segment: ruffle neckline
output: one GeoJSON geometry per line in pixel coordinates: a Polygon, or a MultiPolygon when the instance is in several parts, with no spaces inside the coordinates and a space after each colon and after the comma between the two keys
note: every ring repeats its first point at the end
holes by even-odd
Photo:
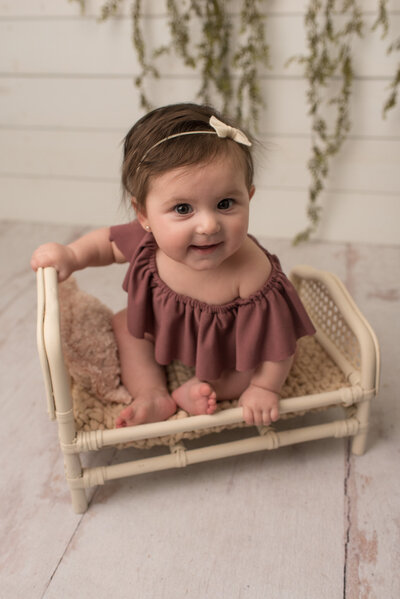
{"type": "Polygon", "coordinates": [[[176,301],[192,306],[204,311],[215,313],[231,311],[241,305],[247,305],[261,300],[265,295],[280,279],[280,275],[285,276],[277,267],[277,258],[269,253],[258,243],[256,239],[250,236],[268,257],[271,265],[271,271],[266,281],[260,289],[246,298],[242,298],[238,297],[229,302],[221,304],[211,304],[183,294],[179,294],[166,284],[159,274],[156,259],[156,252],[158,247],[152,234],[148,232],[143,241],[142,246],[150,249],[148,267],[152,274],[158,288],[176,301]]]}

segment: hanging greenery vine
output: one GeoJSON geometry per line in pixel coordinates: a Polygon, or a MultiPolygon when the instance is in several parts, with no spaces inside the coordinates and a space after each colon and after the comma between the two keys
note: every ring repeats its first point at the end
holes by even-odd
{"type": "MultiPolygon", "coordinates": [[[[235,19],[227,10],[227,2],[223,0],[165,0],[165,6],[171,43],[151,49],[146,42],[142,31],[143,13],[143,0],[131,0],[130,7],[132,22],[132,41],[141,71],[134,81],[139,90],[141,106],[147,110],[152,107],[146,88],[146,82],[151,78],[159,79],[160,75],[156,61],[163,55],[174,52],[183,62],[185,66],[195,69],[200,75],[200,86],[197,92],[198,99],[206,103],[217,97],[222,111],[233,113],[239,121],[256,128],[259,120],[259,109],[265,105],[259,85],[259,72],[261,67],[269,67],[269,47],[265,40],[265,17],[259,9],[264,0],[242,0],[239,19],[235,19]],[[235,50],[231,49],[233,38],[235,50]]],[[[104,21],[117,15],[124,0],[105,0],[101,8],[100,20],[104,21]]],[[[85,9],[85,0],[71,0],[79,3],[83,12],[85,9]]]]}
{"type": "Polygon", "coordinates": [[[312,132],[312,148],[308,166],[311,176],[311,183],[309,189],[309,203],[307,209],[310,225],[296,236],[295,243],[309,239],[310,235],[314,232],[320,220],[321,206],[317,204],[319,197],[324,188],[324,183],[329,171],[329,161],[340,149],[350,129],[349,104],[354,76],[351,49],[352,36],[362,36],[362,24],[361,13],[355,0],[347,0],[337,14],[334,13],[337,0],[311,0],[305,18],[305,23],[307,34],[307,54],[293,59],[304,67],[304,72],[309,85],[307,95],[312,132]],[[326,112],[328,107],[334,107],[333,127],[329,130],[326,112]],[[336,78],[340,81],[339,89],[329,97],[328,88],[333,88],[328,84],[336,78]],[[344,19],[337,18],[344,15],[344,19]]]}
{"type": "MultiPolygon", "coordinates": [[[[294,61],[303,66],[304,75],[308,82],[307,98],[311,120],[312,142],[311,155],[307,163],[311,178],[307,211],[309,225],[295,237],[294,243],[308,240],[317,229],[321,215],[320,195],[324,189],[332,158],[338,154],[346,139],[351,128],[350,113],[350,103],[354,78],[352,45],[356,37],[361,38],[366,26],[358,0],[310,0],[305,17],[305,26],[307,37],[307,53],[291,59],[289,63],[294,61]]],[[[387,7],[387,0],[378,0],[378,16],[372,28],[383,27],[383,37],[387,35],[389,26],[387,7]]],[[[391,84],[391,94],[384,104],[383,115],[396,104],[397,90],[399,83],[399,71],[391,84]]],[[[393,43],[389,48],[390,53],[396,48],[393,43]]]]}
{"type": "MultiPolygon", "coordinates": [[[[161,56],[173,52],[182,60],[184,65],[199,72],[201,80],[197,95],[198,99],[206,103],[217,97],[222,110],[235,115],[239,122],[257,128],[260,109],[265,106],[260,86],[260,70],[269,66],[270,51],[264,35],[268,0],[241,0],[240,16],[235,18],[229,8],[229,2],[222,0],[164,0],[171,43],[150,49],[143,34],[143,0],[130,0],[132,27],[132,41],[141,70],[134,81],[139,90],[142,107],[148,110],[152,105],[146,90],[146,82],[161,77],[156,62],[161,56]]],[[[332,158],[339,152],[350,131],[350,102],[354,79],[353,58],[353,43],[356,38],[361,38],[366,26],[359,0],[309,0],[304,20],[307,41],[306,54],[292,57],[288,64],[295,62],[301,66],[308,83],[307,98],[311,120],[312,148],[308,164],[311,178],[307,211],[309,224],[295,239],[295,243],[307,240],[316,231],[321,215],[320,196],[325,187],[332,158]]],[[[381,29],[383,39],[389,34],[388,0],[377,0],[377,17],[372,29],[381,29]]],[[[396,105],[400,78],[400,65],[389,87],[389,93],[383,108],[383,116],[396,105]]],[[[101,9],[100,21],[117,15],[124,0],[104,0],[101,9]]],[[[400,37],[389,45],[388,54],[400,50],[400,37]]],[[[84,12],[85,0],[69,0],[78,2],[84,12]]]]}
{"type": "MultiPolygon", "coordinates": [[[[389,94],[383,106],[383,117],[385,118],[388,111],[394,108],[397,103],[398,90],[400,86],[400,61],[396,67],[396,72],[389,85],[389,94]]],[[[379,0],[378,12],[378,16],[372,28],[374,30],[378,29],[378,26],[382,28],[381,39],[385,38],[388,34],[389,30],[389,22],[387,8],[388,0],[379,0]]],[[[396,51],[400,51],[400,35],[389,46],[387,49],[387,54],[390,54],[396,51]]]]}

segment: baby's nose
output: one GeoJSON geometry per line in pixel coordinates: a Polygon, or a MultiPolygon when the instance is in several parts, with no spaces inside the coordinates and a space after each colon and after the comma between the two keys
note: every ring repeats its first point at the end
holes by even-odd
{"type": "Polygon", "coordinates": [[[197,228],[199,233],[204,234],[211,235],[217,233],[220,229],[220,225],[218,219],[214,214],[209,213],[205,213],[200,216],[199,222],[197,228]]]}

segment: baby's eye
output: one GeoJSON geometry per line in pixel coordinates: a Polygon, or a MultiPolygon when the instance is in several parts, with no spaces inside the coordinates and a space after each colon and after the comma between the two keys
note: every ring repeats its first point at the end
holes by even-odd
{"type": "Polygon", "coordinates": [[[192,212],[193,209],[192,208],[189,204],[185,203],[183,203],[175,206],[174,209],[175,212],[180,215],[186,215],[192,212]]]}
{"type": "Polygon", "coordinates": [[[219,210],[227,210],[232,207],[233,203],[234,205],[234,200],[230,198],[225,198],[219,202],[217,206],[219,210]]]}

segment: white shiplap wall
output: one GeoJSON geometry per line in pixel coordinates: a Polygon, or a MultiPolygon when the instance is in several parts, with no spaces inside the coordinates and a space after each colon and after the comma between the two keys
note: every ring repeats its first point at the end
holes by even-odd
{"type": "MultiPolygon", "coordinates": [[[[138,65],[130,41],[129,0],[120,18],[100,24],[96,21],[102,0],[89,0],[85,17],[80,16],[78,4],[64,0],[0,0],[0,218],[90,224],[94,226],[122,221],[127,215],[119,207],[120,194],[119,175],[121,155],[120,141],[133,122],[142,114],[133,80],[138,65]]],[[[400,107],[390,112],[384,121],[381,116],[382,106],[399,56],[385,56],[389,39],[382,42],[379,35],[366,32],[364,41],[359,43],[355,58],[356,77],[352,110],[353,127],[348,141],[332,165],[327,192],[324,196],[324,214],[318,237],[328,240],[400,243],[400,107]]],[[[266,0],[267,18],[267,39],[271,45],[273,70],[263,72],[261,81],[268,107],[262,117],[259,137],[271,147],[267,153],[258,157],[257,193],[252,206],[251,230],[258,236],[292,237],[306,225],[305,212],[309,179],[306,167],[310,144],[309,124],[305,99],[306,84],[298,66],[284,67],[287,58],[305,48],[303,22],[306,0],[266,0]]],[[[158,104],[194,100],[199,81],[195,74],[170,57],[160,62],[161,79],[150,85],[151,94],[158,104]]],[[[144,4],[146,12],[146,31],[158,42],[167,38],[165,4],[162,0],[149,0],[144,4]]],[[[400,30],[400,0],[390,0],[391,40],[400,30]]],[[[369,23],[374,21],[378,0],[363,0],[362,5],[369,23]]]]}

